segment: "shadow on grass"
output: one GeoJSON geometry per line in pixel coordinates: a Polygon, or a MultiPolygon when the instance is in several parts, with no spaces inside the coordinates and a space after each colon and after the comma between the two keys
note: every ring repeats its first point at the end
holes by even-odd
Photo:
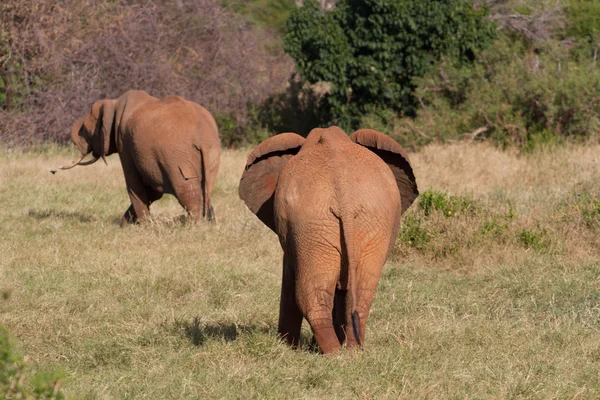
{"type": "Polygon", "coordinates": [[[36,219],[41,220],[49,218],[54,218],[74,220],[85,223],[96,221],[97,217],[93,215],[77,212],[73,212],[57,210],[40,210],[30,209],[27,214],[28,216],[36,219]]]}
{"type": "MultiPolygon", "coordinates": [[[[195,346],[203,346],[208,340],[213,339],[222,340],[226,342],[232,342],[244,335],[263,334],[276,337],[277,333],[275,327],[253,325],[242,325],[231,323],[203,324],[197,316],[191,321],[176,320],[169,328],[187,339],[195,346]]],[[[319,353],[321,352],[312,334],[301,332],[300,339],[300,343],[297,349],[302,352],[319,353]]]]}
{"type": "MultiPolygon", "coordinates": [[[[143,222],[139,222],[129,223],[122,226],[122,216],[114,217],[110,218],[109,222],[114,225],[118,225],[123,227],[128,226],[142,225],[158,227],[173,228],[179,228],[193,225],[194,223],[191,217],[185,214],[183,214],[173,217],[168,217],[160,216],[156,217],[150,216],[149,220],[143,222]]],[[[204,219],[200,219],[199,223],[207,223],[204,219]]]]}
{"type": "Polygon", "coordinates": [[[274,333],[269,327],[260,327],[256,325],[241,325],[230,323],[202,324],[199,318],[195,317],[192,321],[186,321],[176,320],[172,326],[172,329],[186,338],[195,346],[201,346],[205,344],[207,340],[212,339],[224,340],[226,342],[231,342],[237,340],[240,335],[260,333],[269,334],[274,333]]]}

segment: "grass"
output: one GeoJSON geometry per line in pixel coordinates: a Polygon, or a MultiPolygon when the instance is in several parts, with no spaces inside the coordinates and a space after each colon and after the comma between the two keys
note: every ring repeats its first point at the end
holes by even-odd
{"type": "Polygon", "coordinates": [[[276,339],[282,253],[276,237],[254,217],[237,197],[237,185],[249,150],[224,150],[214,198],[218,224],[188,225],[175,199],[167,196],[152,207],[152,222],[120,229],[118,223],[128,204],[118,158],[109,157],[109,167],[99,164],[51,174],[47,171],[74,158],[71,150],[49,148],[35,152],[0,150],[0,290],[7,299],[0,299],[0,323],[7,328],[27,362],[28,373],[63,377],[60,386],[67,399],[180,398],[431,398],[565,398],[594,399],[600,396],[600,271],[599,248],[600,146],[568,147],[521,156],[487,146],[458,144],[446,146],[430,145],[411,157],[424,201],[415,203],[404,217],[405,224],[383,274],[369,320],[364,351],[344,351],[336,357],[321,357],[310,348],[310,332],[304,323],[302,350],[292,350],[276,339]]]}

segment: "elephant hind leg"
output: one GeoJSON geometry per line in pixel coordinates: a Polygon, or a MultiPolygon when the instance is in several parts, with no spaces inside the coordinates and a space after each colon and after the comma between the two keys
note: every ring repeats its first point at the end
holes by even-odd
{"type": "Polygon", "coordinates": [[[313,291],[310,296],[306,305],[306,310],[302,310],[313,331],[314,338],[319,346],[322,354],[330,354],[338,352],[341,346],[334,324],[333,311],[334,313],[334,286],[330,291],[324,288],[320,288],[313,291]]]}
{"type": "Polygon", "coordinates": [[[281,291],[278,335],[286,340],[291,346],[297,346],[299,342],[302,320],[303,316],[296,302],[295,289],[295,275],[293,265],[287,261],[287,258],[284,254],[282,286],[281,291]]]}
{"type": "Polygon", "coordinates": [[[280,303],[280,309],[278,329],[278,336],[286,340],[289,345],[296,347],[299,343],[302,320],[302,315],[296,303],[294,298],[290,298],[286,295],[284,295],[282,290],[282,295],[280,303]]]}
{"type": "Polygon", "coordinates": [[[339,342],[342,344],[346,341],[346,335],[344,330],[346,318],[346,290],[336,289],[334,297],[334,306],[332,314],[335,332],[339,342]]]}
{"type": "Polygon", "coordinates": [[[314,337],[323,354],[332,354],[338,352],[341,346],[334,328],[332,318],[316,318],[308,314],[307,319],[313,331],[314,337]]]}
{"type": "Polygon", "coordinates": [[[202,194],[199,179],[191,179],[174,188],[175,195],[181,205],[192,218],[194,222],[198,222],[203,215],[202,202],[202,194]]]}

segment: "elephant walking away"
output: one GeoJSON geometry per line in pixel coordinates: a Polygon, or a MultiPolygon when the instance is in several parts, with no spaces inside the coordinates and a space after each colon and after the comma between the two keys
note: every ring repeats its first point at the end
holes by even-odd
{"type": "Polygon", "coordinates": [[[283,270],[278,333],[292,345],[298,344],[302,319],[306,318],[322,352],[326,354],[337,352],[344,343],[348,347],[363,346],[366,323],[383,266],[393,247],[399,229],[400,217],[418,196],[418,189],[408,156],[401,146],[392,139],[374,130],[359,130],[348,137],[340,128],[334,126],[326,129],[313,129],[306,139],[294,133],[284,133],[265,140],[250,154],[240,182],[239,196],[259,219],[277,234],[283,250],[283,270]]]}
{"type": "Polygon", "coordinates": [[[161,198],[164,193],[173,194],[196,222],[202,217],[215,222],[215,215],[211,200],[211,195],[219,167],[220,153],[220,141],[215,120],[207,110],[198,104],[176,96],[167,96],[159,100],[143,91],[131,90],[116,99],[101,100],[94,103],[89,113],[75,122],[71,132],[72,140],[82,156],[70,166],[59,168],[68,169],[80,165],[89,165],[114,153],[118,153],[122,164],[127,189],[131,204],[123,217],[122,223],[133,223],[148,218],[151,203],[161,198]],[[90,152],[93,158],[89,161],[81,162],[90,152]]]}

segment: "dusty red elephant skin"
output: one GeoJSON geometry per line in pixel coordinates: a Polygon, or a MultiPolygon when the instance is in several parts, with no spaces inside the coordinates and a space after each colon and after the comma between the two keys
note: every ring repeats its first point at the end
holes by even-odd
{"type": "Polygon", "coordinates": [[[306,139],[293,133],[280,134],[261,143],[250,155],[240,182],[239,196],[257,217],[278,235],[284,254],[279,323],[278,333],[294,346],[298,344],[302,319],[306,318],[323,354],[336,353],[344,343],[349,347],[361,346],[364,341],[366,323],[383,266],[395,242],[402,214],[412,203],[419,193],[407,153],[392,139],[374,130],[359,130],[348,137],[338,126],[325,129],[315,128],[306,139]]]}
{"type": "Polygon", "coordinates": [[[167,96],[159,100],[143,91],[130,90],[118,98],[96,101],[88,114],[74,123],[71,133],[72,139],[83,157],[66,169],[79,165],[87,165],[114,153],[119,153],[131,204],[123,217],[123,223],[131,223],[148,218],[150,205],[167,193],[175,195],[182,206],[195,221],[205,216],[210,221],[216,220],[211,202],[211,196],[219,166],[220,152],[220,142],[216,122],[207,110],[195,103],[176,96],[167,96]],[[93,161],[81,163],[82,158],[91,152],[93,156],[93,161]]]}

